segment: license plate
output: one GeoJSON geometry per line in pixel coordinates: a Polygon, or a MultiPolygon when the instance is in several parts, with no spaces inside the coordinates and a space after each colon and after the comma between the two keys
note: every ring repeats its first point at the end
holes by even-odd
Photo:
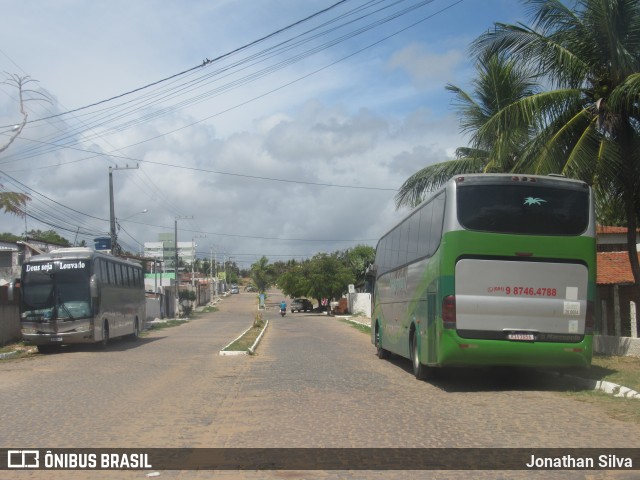
{"type": "Polygon", "coordinates": [[[516,341],[535,341],[535,335],[532,333],[508,333],[507,335],[507,339],[509,340],[516,341]]]}
{"type": "Polygon", "coordinates": [[[61,337],[51,337],[50,340],[50,342],[62,342],[63,340],[63,338],[61,337]]]}

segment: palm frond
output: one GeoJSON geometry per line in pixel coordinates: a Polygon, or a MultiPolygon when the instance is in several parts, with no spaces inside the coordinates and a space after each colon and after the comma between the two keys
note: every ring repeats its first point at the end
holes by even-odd
{"type": "Polygon", "coordinates": [[[5,213],[9,213],[20,217],[24,217],[26,213],[26,202],[32,200],[29,196],[23,193],[15,192],[0,192],[0,209],[4,210],[5,213]]]}
{"type": "Polygon", "coordinates": [[[435,191],[452,177],[456,175],[467,173],[481,173],[484,167],[485,159],[477,157],[464,157],[431,165],[420,170],[407,179],[400,188],[395,198],[396,202],[396,207],[406,206],[413,207],[417,205],[424,199],[427,194],[435,191]]]}

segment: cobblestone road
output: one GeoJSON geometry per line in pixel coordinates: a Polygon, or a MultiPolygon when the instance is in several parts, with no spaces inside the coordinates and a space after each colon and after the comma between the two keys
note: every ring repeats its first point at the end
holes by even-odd
{"type": "MultiPolygon", "coordinates": [[[[281,318],[275,309],[264,313],[271,323],[255,356],[237,357],[218,356],[218,351],[251,324],[255,310],[255,295],[242,293],[225,299],[218,311],[181,326],[155,332],[135,343],[117,341],[104,352],[92,346],[75,347],[60,354],[0,362],[1,445],[10,448],[112,447],[117,448],[184,447],[586,447],[640,447],[640,427],[603,417],[601,411],[566,396],[558,385],[537,374],[505,381],[483,372],[455,372],[434,383],[415,381],[408,361],[396,358],[386,361],[378,360],[368,336],[339,320],[321,315],[295,313],[281,318]]],[[[459,478],[470,472],[261,471],[257,472],[165,471],[158,478],[459,478]]],[[[473,472],[473,478],[639,478],[638,472],[473,472]]],[[[146,478],[150,471],[120,472],[4,472],[0,472],[1,478],[146,478]]]]}

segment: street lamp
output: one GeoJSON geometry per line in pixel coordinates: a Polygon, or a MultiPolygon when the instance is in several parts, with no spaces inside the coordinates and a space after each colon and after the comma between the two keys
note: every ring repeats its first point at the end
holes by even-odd
{"type": "Polygon", "coordinates": [[[135,213],[125,218],[120,220],[121,221],[123,222],[128,220],[132,218],[137,215],[146,213],[148,212],[148,208],[147,210],[146,208],[141,211],[135,213]]]}

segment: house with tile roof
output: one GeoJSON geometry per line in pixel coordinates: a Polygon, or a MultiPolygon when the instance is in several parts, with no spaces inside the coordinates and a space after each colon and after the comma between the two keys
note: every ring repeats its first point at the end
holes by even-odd
{"type": "Polygon", "coordinates": [[[640,307],[640,289],[635,284],[626,247],[626,239],[627,229],[623,227],[599,227],[597,229],[597,285],[599,305],[597,307],[599,314],[595,332],[601,333],[596,338],[594,347],[596,351],[618,354],[631,354],[640,356],[640,341],[638,331],[637,311],[640,307]]]}

